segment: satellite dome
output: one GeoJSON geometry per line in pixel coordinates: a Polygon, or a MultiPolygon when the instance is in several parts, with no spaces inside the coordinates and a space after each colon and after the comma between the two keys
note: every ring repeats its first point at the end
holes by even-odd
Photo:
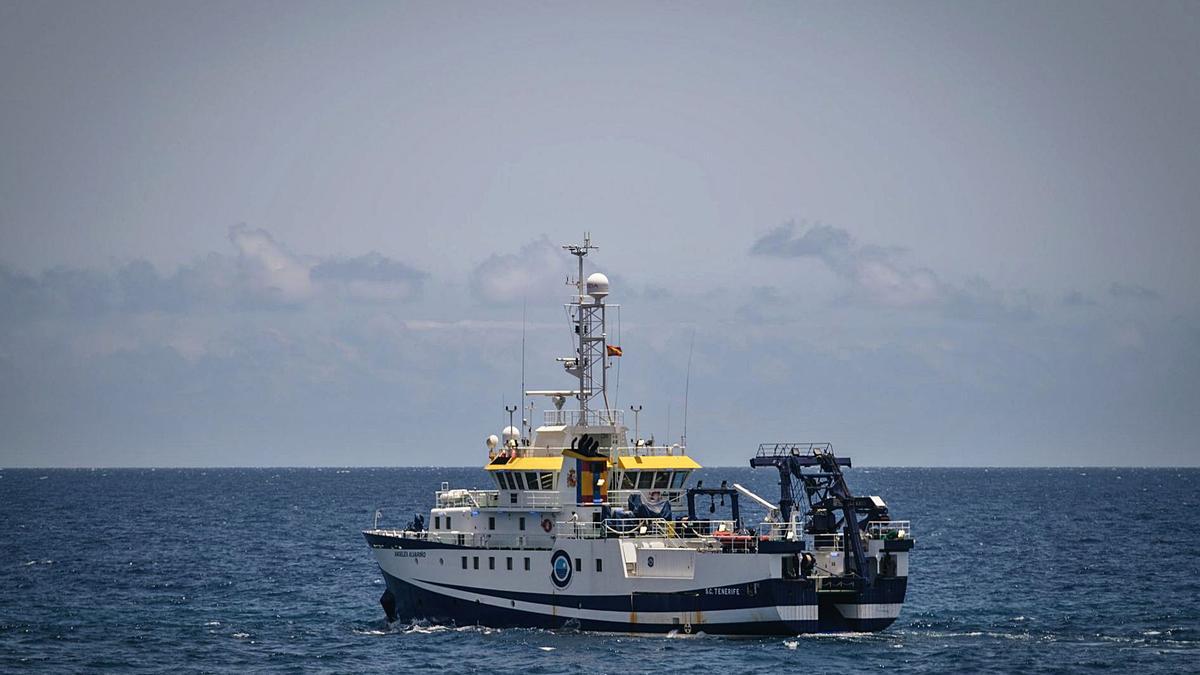
{"type": "Polygon", "coordinates": [[[519,439],[521,434],[517,428],[513,426],[507,426],[502,431],[502,435],[505,442],[506,443],[513,440],[519,439]]]}
{"type": "Polygon", "coordinates": [[[590,275],[586,281],[586,294],[598,299],[601,299],[609,294],[609,281],[606,275],[597,272],[590,275]]]}
{"type": "Polygon", "coordinates": [[[499,442],[499,438],[494,434],[488,436],[485,442],[489,450],[494,450],[499,442]]]}

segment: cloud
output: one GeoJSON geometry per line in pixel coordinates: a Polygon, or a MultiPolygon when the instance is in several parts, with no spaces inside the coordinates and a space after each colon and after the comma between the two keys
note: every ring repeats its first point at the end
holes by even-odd
{"type": "Polygon", "coordinates": [[[853,265],[856,246],[847,231],[825,225],[818,224],[809,228],[796,237],[794,223],[786,223],[769,232],[755,241],[751,248],[750,254],[775,257],[811,257],[822,261],[832,269],[840,272],[849,270],[853,265]]]}
{"type": "Polygon", "coordinates": [[[1075,290],[1070,292],[1062,297],[1061,304],[1068,307],[1084,307],[1096,305],[1096,302],[1089,296],[1079,291],[1075,290]]]}
{"type": "Polygon", "coordinates": [[[519,304],[524,300],[555,298],[569,294],[564,285],[565,280],[575,272],[571,258],[544,236],[522,246],[518,252],[510,254],[493,254],[479,264],[470,274],[470,288],[477,299],[488,303],[519,304]]]}
{"type": "Polygon", "coordinates": [[[252,229],[244,225],[230,227],[229,238],[238,251],[238,270],[245,294],[242,298],[252,303],[259,302],[288,305],[299,304],[311,298],[315,290],[310,274],[312,264],[305,262],[281,245],[264,229],[252,229]]]}
{"type": "Polygon", "coordinates": [[[330,259],[315,265],[311,270],[310,277],[314,282],[354,298],[370,301],[399,301],[411,298],[418,294],[429,274],[398,261],[386,257],[375,251],[364,255],[352,258],[330,259]]]}
{"type": "Polygon", "coordinates": [[[1156,301],[1161,299],[1161,294],[1154,290],[1134,284],[1126,284],[1115,282],[1109,287],[1109,293],[1112,297],[1123,300],[1150,301],[1156,301]]]}
{"type": "Polygon", "coordinates": [[[966,319],[1027,317],[1033,314],[1031,299],[1025,292],[1009,293],[998,291],[981,278],[959,285],[944,282],[932,269],[908,264],[901,259],[906,249],[859,243],[847,230],[819,223],[798,232],[794,223],[789,222],[773,229],[755,241],[750,248],[751,255],[792,259],[811,259],[821,262],[842,281],[846,289],[844,299],[851,304],[893,308],[932,308],[941,310],[949,317],[966,319]]]}
{"type": "Polygon", "coordinates": [[[199,307],[216,308],[265,309],[298,308],[321,299],[356,302],[388,302],[409,300],[419,295],[429,274],[376,252],[349,258],[303,256],[295,254],[266,231],[240,225],[230,228],[229,239],[237,254],[231,255],[212,253],[165,274],[148,261],[138,259],[110,270],[96,270],[56,267],[31,276],[0,266],[0,309],[9,321],[22,317],[65,315],[83,317],[122,313],[184,313],[199,307]]]}

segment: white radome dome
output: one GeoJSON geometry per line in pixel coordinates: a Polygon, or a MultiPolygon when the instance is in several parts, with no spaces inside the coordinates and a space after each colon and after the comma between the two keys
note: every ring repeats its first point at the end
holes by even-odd
{"type": "Polygon", "coordinates": [[[493,434],[488,436],[485,442],[489,450],[494,450],[499,443],[499,438],[493,434]]]}
{"type": "Polygon", "coordinates": [[[513,426],[507,426],[502,431],[503,440],[507,443],[513,440],[519,439],[521,434],[517,428],[513,426]]]}
{"type": "Polygon", "coordinates": [[[599,272],[597,272],[590,275],[586,281],[586,294],[598,299],[605,297],[609,294],[610,286],[607,276],[599,272]]]}

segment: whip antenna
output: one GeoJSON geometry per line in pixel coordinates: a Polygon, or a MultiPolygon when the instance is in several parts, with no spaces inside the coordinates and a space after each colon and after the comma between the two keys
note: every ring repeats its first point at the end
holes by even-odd
{"type": "Polygon", "coordinates": [[[690,372],[694,347],[695,330],[693,327],[689,351],[689,355],[686,375],[685,380],[685,391],[683,421],[683,430],[681,438],[681,445],[686,448],[687,427],[688,413],[688,397],[690,386],[690,372]]]}
{"type": "MultiPolygon", "coordinates": [[[[521,388],[520,395],[521,405],[523,412],[526,404],[525,385],[525,367],[526,345],[526,321],[527,299],[523,299],[522,326],[521,359],[521,388]]],[[[528,436],[528,428],[530,425],[530,419],[523,419],[523,428],[528,436]]]]}

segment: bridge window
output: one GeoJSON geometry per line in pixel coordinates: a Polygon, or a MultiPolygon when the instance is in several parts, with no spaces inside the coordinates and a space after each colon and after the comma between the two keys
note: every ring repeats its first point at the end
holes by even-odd
{"type": "Polygon", "coordinates": [[[528,489],[533,490],[539,489],[539,478],[537,472],[525,472],[526,482],[528,489]]]}
{"type": "Polygon", "coordinates": [[[512,481],[513,487],[512,489],[523,490],[525,489],[525,485],[521,474],[515,472],[510,475],[510,480],[512,481]]]}
{"type": "Polygon", "coordinates": [[[636,489],[637,485],[637,474],[629,472],[624,472],[621,477],[621,490],[629,490],[636,489]]]}
{"type": "Polygon", "coordinates": [[[554,487],[554,480],[555,474],[549,472],[545,472],[540,474],[540,484],[542,490],[552,490],[554,487]]]}
{"type": "Polygon", "coordinates": [[[495,472],[495,478],[501,490],[502,489],[509,489],[508,485],[507,476],[504,472],[495,472]]]}
{"type": "Polygon", "coordinates": [[[656,489],[665,489],[669,487],[671,476],[671,472],[656,472],[654,475],[654,482],[653,487],[656,489]]]}
{"type": "Polygon", "coordinates": [[[641,471],[638,476],[638,489],[651,489],[653,478],[653,472],[647,471],[641,471]]]}
{"type": "Polygon", "coordinates": [[[686,482],[690,472],[685,471],[674,472],[674,475],[671,486],[674,489],[681,489],[686,482]]]}

